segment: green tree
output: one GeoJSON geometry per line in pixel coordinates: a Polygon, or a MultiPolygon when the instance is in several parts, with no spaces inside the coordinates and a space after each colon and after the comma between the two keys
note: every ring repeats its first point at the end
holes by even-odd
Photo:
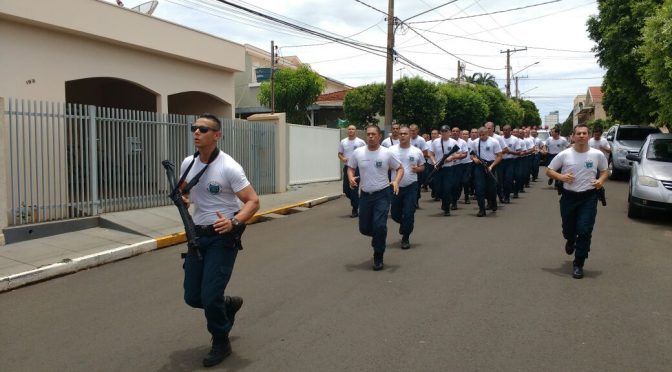
{"type": "Polygon", "coordinates": [[[494,123],[500,125],[500,127],[506,124],[508,124],[514,127],[521,127],[524,123],[525,110],[519,105],[519,103],[513,100],[506,100],[504,104],[504,116],[502,122],[498,123],[494,123]]]}
{"type": "Polygon", "coordinates": [[[654,15],[647,19],[642,31],[643,41],[641,52],[643,59],[643,65],[640,72],[647,87],[651,89],[651,96],[658,102],[657,119],[657,125],[672,123],[672,4],[672,0],[666,0],[654,15]]]}
{"type": "Polygon", "coordinates": [[[375,117],[384,105],[384,85],[381,83],[374,83],[355,88],[351,90],[346,94],[343,105],[344,110],[346,117],[350,123],[354,124],[359,128],[363,128],[369,124],[377,124],[379,120],[375,117]]]}
{"type": "Polygon", "coordinates": [[[405,77],[395,82],[393,88],[393,116],[398,122],[406,124],[411,124],[415,123],[425,131],[431,128],[436,128],[444,118],[445,96],[439,93],[438,85],[424,80],[418,77],[405,77]]]}
{"type": "Polygon", "coordinates": [[[445,116],[443,122],[451,126],[457,126],[463,129],[477,128],[483,125],[489,112],[488,106],[484,97],[475,90],[469,87],[446,84],[439,85],[439,92],[446,97],[445,116]]]}
{"type": "Polygon", "coordinates": [[[528,100],[520,99],[514,99],[524,111],[524,115],[522,121],[521,119],[521,124],[525,126],[540,126],[542,122],[539,112],[534,102],[528,100]]]}
{"type": "Polygon", "coordinates": [[[497,88],[481,85],[477,85],[473,87],[485,100],[489,108],[489,112],[486,118],[486,121],[491,121],[497,125],[505,124],[505,104],[507,100],[504,94],[497,88]]]}
{"type": "Polygon", "coordinates": [[[566,137],[570,135],[572,133],[573,129],[573,114],[570,113],[570,114],[566,120],[561,124],[560,131],[560,135],[566,137]]]}
{"type": "Polygon", "coordinates": [[[597,54],[599,64],[607,69],[602,88],[604,95],[603,104],[610,116],[620,121],[635,124],[642,124],[649,123],[655,120],[659,105],[650,97],[650,90],[644,83],[641,75],[643,59],[639,47],[641,43],[641,32],[646,18],[654,14],[656,10],[663,0],[603,0],[598,2],[599,14],[588,19],[587,26],[590,38],[598,44],[593,49],[597,54]]]}
{"type": "Polygon", "coordinates": [[[498,86],[495,76],[489,73],[482,73],[478,72],[466,77],[466,81],[473,84],[482,85],[493,87],[497,88],[498,86]]]}
{"type": "MultiPolygon", "coordinates": [[[[322,77],[311,69],[308,65],[302,65],[296,69],[286,68],[280,69],[275,72],[275,106],[276,111],[286,113],[288,122],[299,124],[308,124],[307,111],[308,108],[322,92],[325,85],[322,77]]],[[[258,98],[261,104],[270,106],[271,96],[270,82],[263,82],[260,88],[260,92],[258,98]]]]}
{"type": "Polygon", "coordinates": [[[616,122],[615,122],[609,118],[605,119],[595,119],[588,122],[586,124],[591,132],[592,132],[593,128],[597,125],[601,126],[605,132],[612,126],[618,123],[616,122]]]}

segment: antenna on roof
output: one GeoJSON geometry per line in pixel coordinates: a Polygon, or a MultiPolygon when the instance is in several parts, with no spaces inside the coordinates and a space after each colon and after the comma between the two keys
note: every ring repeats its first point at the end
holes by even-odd
{"type": "Polygon", "coordinates": [[[154,1],[149,1],[141,4],[135,7],[131,8],[131,10],[149,15],[150,15],[154,12],[157,7],[159,2],[156,0],[152,0],[154,1]]]}

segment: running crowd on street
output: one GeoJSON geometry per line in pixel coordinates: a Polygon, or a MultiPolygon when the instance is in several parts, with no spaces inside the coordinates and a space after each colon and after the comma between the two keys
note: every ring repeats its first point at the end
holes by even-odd
{"type": "Polygon", "coordinates": [[[402,250],[411,249],[410,237],[414,229],[415,215],[422,192],[427,192],[433,200],[439,201],[443,215],[448,216],[458,208],[458,202],[469,205],[474,198],[478,206],[477,218],[498,211],[499,204],[508,204],[538,180],[541,160],[546,159],[548,182],[560,194],[560,209],[565,252],[574,256],[572,278],[583,279],[583,267],[589,251],[597,210],[598,193],[607,179],[607,157],[610,151],[608,142],[602,138],[602,128],[595,127],[591,139],[587,125],[577,125],[569,139],[560,136],[559,127],[552,128],[546,142],[539,139],[536,128],[513,128],[509,125],[503,125],[501,134],[495,133],[495,124],[487,121],[482,128],[468,130],[444,125],[426,134],[420,134],[418,125],[392,124],[390,135],[383,140],[382,131],[377,125],[366,126],[366,141],[357,137],[357,129],[353,124],[347,128],[347,137],[341,140],[338,149],[338,156],[343,165],[343,192],[350,202],[352,218],[359,218],[359,232],[372,238],[373,256],[373,270],[378,271],[384,269],[388,214],[399,226],[402,250]]]}

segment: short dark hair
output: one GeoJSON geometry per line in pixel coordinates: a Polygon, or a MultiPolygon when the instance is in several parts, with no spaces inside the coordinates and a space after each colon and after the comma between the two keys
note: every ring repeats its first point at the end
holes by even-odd
{"type": "Polygon", "coordinates": [[[593,132],[603,132],[603,127],[600,125],[595,125],[593,128],[593,132]]]}
{"type": "Polygon", "coordinates": [[[588,126],[584,123],[580,124],[577,124],[573,129],[572,133],[576,134],[576,129],[581,127],[582,128],[587,128],[585,129],[589,130],[588,126]]]}
{"type": "Polygon", "coordinates": [[[214,115],[206,112],[207,113],[203,113],[198,116],[198,119],[204,118],[210,120],[216,124],[216,128],[214,128],[218,131],[221,130],[221,122],[218,117],[214,115]]]}
{"type": "Polygon", "coordinates": [[[375,124],[369,124],[366,128],[367,131],[370,128],[375,128],[378,134],[381,134],[382,132],[379,126],[375,124]]]}

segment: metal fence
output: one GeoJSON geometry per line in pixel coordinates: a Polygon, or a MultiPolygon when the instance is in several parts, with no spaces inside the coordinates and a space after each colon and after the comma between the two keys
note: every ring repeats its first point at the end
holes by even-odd
{"type": "MultiPolygon", "coordinates": [[[[195,118],[191,116],[154,113],[71,104],[53,103],[8,99],[5,111],[7,128],[1,128],[9,137],[8,175],[9,183],[9,225],[19,225],[97,215],[101,213],[162,206],[169,204],[167,178],[160,162],[165,159],[172,160],[179,170],[183,158],[195,152],[189,127],[195,118]]],[[[242,165],[250,181],[259,194],[273,193],[275,184],[275,125],[268,123],[250,122],[239,120],[223,120],[223,137],[218,146],[242,165]]]]}

